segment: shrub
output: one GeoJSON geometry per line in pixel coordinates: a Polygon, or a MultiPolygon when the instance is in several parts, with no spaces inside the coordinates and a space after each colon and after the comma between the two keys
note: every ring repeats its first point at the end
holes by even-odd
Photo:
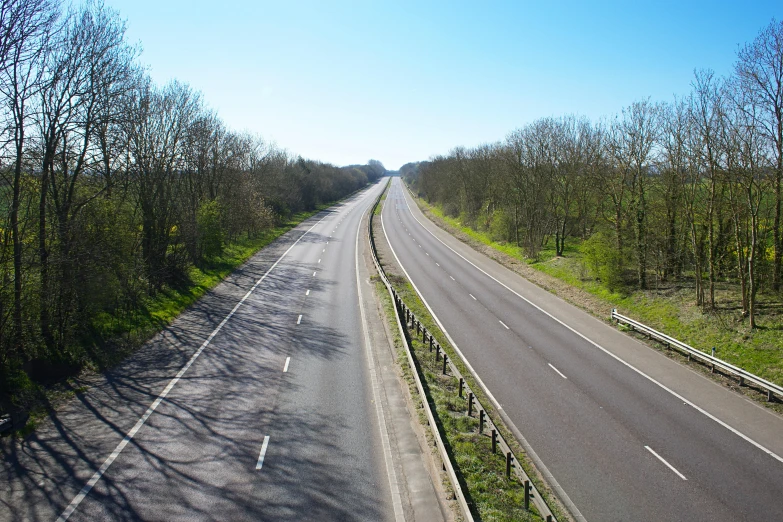
{"type": "Polygon", "coordinates": [[[602,232],[598,232],[593,235],[580,246],[586,263],[592,275],[611,291],[615,291],[621,288],[623,284],[622,275],[622,261],[620,253],[617,251],[616,244],[612,237],[602,232]]]}
{"type": "Polygon", "coordinates": [[[223,233],[220,221],[221,219],[221,209],[219,203],[215,200],[204,203],[199,207],[197,215],[197,223],[199,234],[201,255],[206,258],[212,258],[220,255],[223,251],[224,242],[223,233]]]}

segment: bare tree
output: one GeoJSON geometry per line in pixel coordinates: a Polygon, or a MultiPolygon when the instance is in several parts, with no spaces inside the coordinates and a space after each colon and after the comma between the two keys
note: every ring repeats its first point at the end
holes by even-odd
{"type": "Polygon", "coordinates": [[[39,212],[39,243],[42,305],[40,313],[41,328],[46,344],[52,349],[54,340],[50,330],[50,310],[56,310],[56,328],[61,346],[71,322],[78,295],[75,277],[77,267],[74,262],[73,250],[78,238],[74,233],[73,224],[81,210],[109,186],[93,175],[81,182],[86,173],[101,171],[100,149],[97,145],[101,121],[123,93],[132,69],[133,51],[124,43],[125,26],[116,13],[99,3],[88,3],[80,11],[69,13],[55,36],[47,53],[40,92],[39,123],[42,161],[39,212]],[[46,230],[48,201],[50,201],[56,223],[58,279],[57,301],[50,301],[49,274],[49,253],[46,230]]]}
{"type": "Polygon", "coordinates": [[[3,179],[13,189],[10,213],[11,237],[13,244],[14,286],[14,298],[13,317],[15,351],[21,350],[23,340],[22,299],[23,273],[23,254],[19,218],[21,202],[21,191],[27,133],[32,111],[29,105],[39,90],[42,71],[41,64],[47,48],[49,36],[58,15],[56,4],[49,0],[5,0],[0,3],[0,94],[4,99],[3,116],[6,121],[2,147],[10,152],[11,180],[3,169],[3,179]]]}
{"type": "Polygon", "coordinates": [[[128,125],[130,165],[129,170],[134,183],[142,222],[142,251],[149,280],[149,290],[154,293],[172,276],[171,266],[167,261],[172,239],[172,229],[175,224],[180,187],[180,174],[183,168],[183,144],[190,126],[201,110],[201,97],[188,86],[174,81],[161,89],[155,88],[149,79],[137,87],[128,125]]]}
{"type": "Polygon", "coordinates": [[[696,141],[693,150],[702,176],[708,181],[708,192],[705,204],[705,219],[708,237],[709,303],[710,308],[715,308],[715,286],[717,269],[718,247],[720,243],[720,227],[716,227],[716,214],[719,210],[721,185],[720,180],[722,165],[724,161],[724,152],[721,147],[720,130],[725,113],[725,81],[715,78],[714,72],[710,70],[696,71],[693,86],[694,90],[691,96],[691,112],[696,141]]]}
{"type": "Polygon", "coordinates": [[[783,206],[781,188],[783,181],[783,21],[778,22],[773,19],[771,23],[761,31],[754,41],[740,48],[736,65],[736,73],[745,90],[755,99],[753,106],[759,111],[752,116],[764,138],[770,142],[775,173],[774,179],[775,207],[773,230],[774,256],[773,273],[773,284],[775,291],[781,288],[781,265],[783,258],[783,239],[781,235],[781,214],[783,206]]]}

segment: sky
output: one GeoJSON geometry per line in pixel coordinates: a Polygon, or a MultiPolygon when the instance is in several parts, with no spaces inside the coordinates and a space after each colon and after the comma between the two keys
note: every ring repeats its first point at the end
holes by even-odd
{"type": "Polygon", "coordinates": [[[596,120],[614,115],[635,101],[649,97],[656,102],[688,94],[695,69],[712,69],[719,75],[731,74],[739,45],[751,42],[772,19],[783,20],[783,1],[636,2],[480,1],[298,1],[104,0],[127,21],[127,39],[142,46],[140,61],[159,85],[177,79],[202,92],[206,103],[234,130],[252,132],[292,153],[337,165],[362,164],[376,158],[389,169],[444,153],[456,146],[471,146],[503,140],[508,133],[541,117],[577,114],[596,120]]]}

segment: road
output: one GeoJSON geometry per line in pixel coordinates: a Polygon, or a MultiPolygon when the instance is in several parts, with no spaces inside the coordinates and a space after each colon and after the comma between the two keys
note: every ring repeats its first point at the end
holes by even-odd
{"type": "Polygon", "coordinates": [[[460,242],[425,219],[398,178],[394,179],[382,212],[383,229],[397,259],[454,345],[458,347],[517,433],[523,436],[546,471],[550,473],[576,518],[593,521],[689,520],[696,521],[783,520],[783,419],[691,371],[550,294],[460,242]]]}
{"type": "MultiPolygon", "coordinates": [[[[310,219],[253,258],[119,368],[98,379],[91,388],[56,413],[26,441],[4,441],[2,473],[9,486],[0,493],[0,520],[183,520],[402,520],[410,517],[412,503],[429,504],[420,497],[409,498],[404,490],[407,470],[399,461],[400,426],[411,420],[395,418],[382,406],[394,400],[386,395],[370,349],[365,309],[359,307],[359,236],[367,227],[359,222],[386,183],[376,184],[310,219]]],[[[417,489],[424,490],[428,479],[419,478],[417,489]]]]}

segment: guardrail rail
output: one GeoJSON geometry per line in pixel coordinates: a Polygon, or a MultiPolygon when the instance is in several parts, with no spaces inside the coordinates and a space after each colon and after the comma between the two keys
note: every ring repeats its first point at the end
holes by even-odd
{"type": "Polygon", "coordinates": [[[687,356],[689,361],[694,358],[711,367],[713,374],[718,369],[723,372],[737,376],[740,385],[746,385],[749,381],[767,392],[767,401],[773,401],[776,397],[783,398],[783,388],[758,376],[714,356],[703,352],[691,346],[626,316],[619,314],[616,309],[612,309],[611,319],[619,324],[624,324],[633,330],[641,333],[665,345],[669,348],[675,348],[681,351],[687,356]]]}

